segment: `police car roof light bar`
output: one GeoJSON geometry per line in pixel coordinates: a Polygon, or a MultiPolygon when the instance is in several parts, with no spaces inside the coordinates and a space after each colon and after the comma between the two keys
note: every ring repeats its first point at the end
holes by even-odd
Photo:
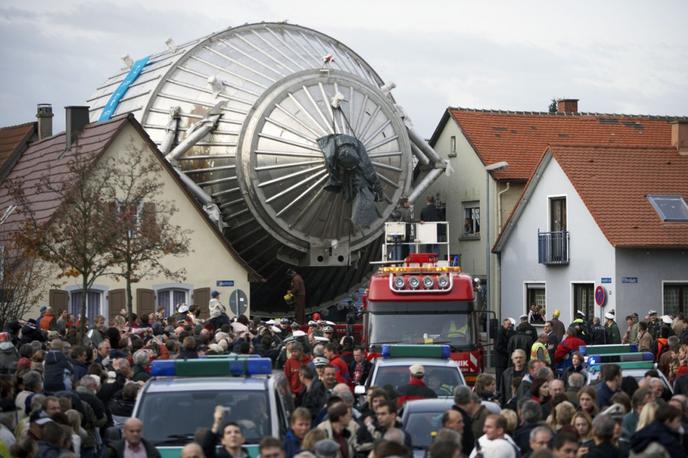
{"type": "Polygon", "coordinates": [[[424,358],[449,359],[451,350],[449,345],[413,345],[383,344],[381,352],[383,358],[424,358]]]}
{"type": "Polygon", "coordinates": [[[156,376],[201,377],[220,377],[235,376],[233,377],[260,375],[269,375],[272,371],[272,364],[269,358],[224,357],[226,358],[207,358],[176,360],[157,360],[152,362],[151,367],[151,375],[156,376]]]}
{"type": "Polygon", "coordinates": [[[588,354],[603,355],[617,353],[632,353],[638,351],[637,344],[610,344],[608,345],[594,345],[580,346],[579,350],[581,354],[588,354]]]}

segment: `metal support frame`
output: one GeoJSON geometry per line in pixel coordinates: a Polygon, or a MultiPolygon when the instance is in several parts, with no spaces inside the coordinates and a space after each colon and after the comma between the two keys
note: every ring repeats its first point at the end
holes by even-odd
{"type": "Polygon", "coordinates": [[[205,136],[216,128],[222,115],[221,109],[227,101],[221,101],[212,108],[208,112],[204,118],[193,126],[189,131],[186,138],[169,153],[165,156],[168,161],[173,162],[181,156],[205,136]]]}
{"type": "Polygon", "coordinates": [[[161,145],[160,149],[163,154],[168,154],[172,148],[177,137],[178,130],[181,117],[180,115],[181,109],[179,106],[175,106],[170,109],[170,120],[167,126],[166,131],[165,137],[161,145]]]}

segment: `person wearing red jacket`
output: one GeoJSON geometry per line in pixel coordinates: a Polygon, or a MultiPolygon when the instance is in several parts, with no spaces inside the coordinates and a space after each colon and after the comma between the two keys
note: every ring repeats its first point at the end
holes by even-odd
{"type": "Polygon", "coordinates": [[[585,346],[586,344],[584,340],[576,336],[576,330],[571,327],[566,331],[566,336],[562,342],[557,346],[555,353],[554,359],[554,363],[557,364],[564,360],[568,358],[570,353],[575,351],[579,351],[579,346],[585,346]]]}
{"type": "Polygon", "coordinates": [[[410,375],[409,383],[400,387],[398,391],[397,406],[400,409],[407,401],[412,400],[420,399],[437,398],[437,394],[433,390],[426,386],[423,380],[424,374],[425,374],[423,365],[415,364],[409,367],[410,375]]]}
{"type": "Polygon", "coordinates": [[[325,347],[324,352],[324,356],[330,361],[330,365],[334,366],[336,370],[336,379],[338,383],[344,383],[350,386],[350,377],[348,367],[346,363],[341,358],[338,353],[339,349],[337,344],[334,342],[329,342],[325,347]]]}
{"type": "Polygon", "coordinates": [[[301,343],[296,341],[289,343],[287,348],[290,353],[290,356],[284,366],[284,372],[289,384],[291,390],[294,395],[300,394],[303,386],[299,378],[299,372],[301,367],[308,364],[310,361],[310,357],[303,353],[303,347],[301,343]]]}

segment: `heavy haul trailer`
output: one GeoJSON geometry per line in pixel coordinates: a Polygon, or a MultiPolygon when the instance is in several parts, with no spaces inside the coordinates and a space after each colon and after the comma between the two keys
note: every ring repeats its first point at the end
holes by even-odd
{"type": "Polygon", "coordinates": [[[251,312],[285,313],[287,308],[282,297],[287,287],[286,271],[295,265],[307,284],[307,306],[319,306],[359,286],[371,272],[370,261],[379,257],[383,227],[402,197],[414,202],[448,166],[415,130],[390,93],[395,84],[383,80],[366,61],[344,44],[315,30],[286,23],[258,23],[234,27],[179,45],[167,40],[165,50],[136,60],[125,58],[126,67],[106,81],[89,100],[92,122],[131,112],[170,161],[242,258],[267,281],[251,286],[251,312]]]}

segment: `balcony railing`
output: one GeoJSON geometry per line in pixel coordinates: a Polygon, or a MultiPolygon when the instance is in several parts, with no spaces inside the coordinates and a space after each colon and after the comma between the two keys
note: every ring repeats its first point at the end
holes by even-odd
{"type": "Polygon", "coordinates": [[[568,231],[542,232],[538,231],[538,262],[547,265],[565,265],[569,263],[570,255],[570,235],[568,231]]]}

